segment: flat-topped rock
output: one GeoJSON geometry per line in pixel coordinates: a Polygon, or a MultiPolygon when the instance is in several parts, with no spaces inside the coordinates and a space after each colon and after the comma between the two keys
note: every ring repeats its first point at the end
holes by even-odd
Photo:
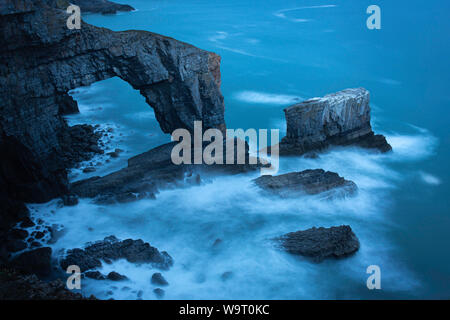
{"type": "Polygon", "coordinates": [[[266,191],[282,197],[292,197],[306,195],[312,195],[324,193],[328,196],[341,196],[352,195],[357,192],[357,185],[352,181],[347,180],[340,176],[336,173],[319,169],[312,170],[310,169],[300,172],[293,172],[276,176],[269,176],[271,175],[262,176],[254,180],[255,184],[266,191]]]}
{"type": "Polygon", "coordinates": [[[121,4],[106,0],[70,0],[70,3],[77,5],[80,7],[81,12],[85,12],[105,14],[114,14],[118,12],[127,12],[135,10],[132,6],[125,4],[121,4]]]}
{"type": "Polygon", "coordinates": [[[319,98],[313,98],[289,107],[284,110],[287,123],[287,133],[280,143],[280,154],[285,155],[301,155],[310,151],[323,149],[331,145],[358,145],[365,148],[377,149],[382,152],[390,151],[392,149],[383,135],[375,135],[370,124],[370,94],[365,88],[356,88],[354,89],[348,89],[319,98]]]}
{"type": "Polygon", "coordinates": [[[286,234],[279,238],[274,239],[281,242],[281,247],[288,252],[291,253],[313,258],[317,263],[329,257],[341,258],[352,254],[358,250],[360,246],[359,241],[349,225],[344,225],[342,226],[327,228],[322,227],[318,228],[314,227],[303,231],[299,231],[286,234]]]}
{"type": "Polygon", "coordinates": [[[68,250],[67,254],[60,262],[61,267],[65,270],[71,265],[78,265],[82,272],[103,266],[101,260],[106,261],[112,261],[120,259],[125,259],[130,262],[135,263],[149,263],[154,267],[166,270],[173,265],[173,260],[169,254],[164,251],[160,252],[157,248],[151,246],[140,239],[136,240],[128,239],[120,241],[114,236],[109,236],[103,240],[90,244],[83,249],[79,248],[68,250]]]}

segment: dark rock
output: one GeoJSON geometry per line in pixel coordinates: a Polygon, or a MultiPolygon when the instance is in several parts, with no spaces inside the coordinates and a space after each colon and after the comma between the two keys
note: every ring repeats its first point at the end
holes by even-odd
{"type": "Polygon", "coordinates": [[[261,188],[268,192],[284,197],[290,197],[299,196],[307,194],[312,195],[327,192],[325,195],[332,197],[341,196],[352,195],[356,193],[357,187],[355,183],[341,177],[336,173],[331,172],[320,169],[314,170],[307,170],[300,172],[294,172],[276,176],[261,176],[253,181],[261,188]]]}
{"type": "Polygon", "coordinates": [[[369,92],[363,88],[348,89],[328,95],[322,98],[314,98],[284,109],[287,123],[287,135],[282,140],[280,144],[280,155],[301,155],[312,150],[319,150],[331,145],[358,145],[365,148],[377,149],[382,152],[386,152],[392,149],[383,136],[374,134],[371,127],[370,120],[369,92]]]}
{"type": "Polygon", "coordinates": [[[106,279],[104,275],[103,275],[98,271],[87,271],[89,272],[85,272],[84,275],[89,278],[97,280],[104,280],[106,279]]]}
{"type": "Polygon", "coordinates": [[[109,280],[116,281],[121,281],[129,279],[124,275],[122,275],[114,271],[112,271],[107,275],[107,279],[109,280]]]}
{"type": "Polygon", "coordinates": [[[14,239],[20,239],[22,240],[28,237],[28,232],[26,230],[18,229],[12,229],[8,234],[9,238],[14,239]]]}
{"type": "Polygon", "coordinates": [[[165,286],[169,285],[169,284],[165,278],[163,277],[161,273],[154,273],[151,278],[151,283],[156,285],[165,286]]]}
{"type": "Polygon", "coordinates": [[[219,238],[217,238],[214,242],[212,246],[214,247],[212,248],[215,248],[221,245],[223,241],[219,238]]]}
{"type": "Polygon", "coordinates": [[[221,276],[221,280],[223,281],[226,281],[230,279],[233,275],[234,274],[230,271],[226,271],[228,272],[224,272],[221,276]]]}
{"type": "Polygon", "coordinates": [[[96,171],[97,170],[93,167],[85,167],[87,168],[83,169],[83,173],[91,173],[96,171]]]}
{"type": "Polygon", "coordinates": [[[35,226],[35,224],[29,217],[25,217],[24,220],[23,218],[20,224],[20,227],[25,228],[27,228],[35,226]]]}
{"type": "Polygon", "coordinates": [[[102,177],[95,177],[75,182],[70,187],[71,192],[81,197],[88,197],[93,198],[97,197],[96,202],[104,204],[108,204],[116,202],[128,202],[146,198],[154,198],[159,189],[197,185],[201,182],[200,173],[204,176],[222,174],[237,174],[261,168],[262,164],[255,159],[256,164],[250,164],[248,149],[248,145],[245,145],[245,152],[246,164],[224,165],[204,165],[184,164],[176,165],[172,163],[171,152],[176,143],[175,141],[152,149],[144,153],[129,159],[127,167],[102,177]]]}
{"type": "Polygon", "coordinates": [[[106,154],[112,158],[118,158],[119,156],[120,155],[116,152],[109,152],[106,154]]]}
{"type": "Polygon", "coordinates": [[[62,197],[63,203],[66,206],[73,206],[77,205],[79,201],[78,202],[78,197],[75,195],[65,195],[62,197]]]}
{"type": "Polygon", "coordinates": [[[61,260],[61,268],[66,269],[68,265],[76,264],[80,267],[81,271],[97,268],[101,266],[101,260],[112,260],[125,259],[130,262],[135,263],[149,263],[153,266],[162,269],[167,269],[173,264],[173,260],[165,251],[159,252],[158,249],[153,247],[139,239],[140,240],[135,240],[129,239],[120,241],[113,236],[110,236],[101,241],[90,244],[84,249],[75,249],[69,250],[67,256],[61,260]]]}
{"type": "Polygon", "coordinates": [[[40,239],[44,237],[45,235],[45,233],[41,231],[36,231],[32,232],[31,236],[35,238],[36,239],[40,239]]]}
{"type": "Polygon", "coordinates": [[[326,258],[331,257],[339,258],[347,256],[357,251],[360,245],[358,240],[350,226],[338,226],[340,227],[323,228],[325,227],[316,228],[314,227],[308,230],[289,233],[275,240],[281,241],[281,247],[288,252],[293,254],[297,254],[313,258],[315,261],[319,262],[326,258]]]}
{"type": "Polygon", "coordinates": [[[10,263],[13,267],[19,270],[29,274],[35,274],[39,276],[48,276],[51,272],[51,257],[52,249],[49,247],[43,247],[33,250],[24,252],[19,255],[13,259],[10,263]]]}
{"type": "Polygon", "coordinates": [[[35,248],[42,247],[42,244],[40,242],[34,241],[32,242],[31,242],[30,246],[32,247],[30,248],[35,248]]]}
{"type": "Polygon", "coordinates": [[[17,252],[25,249],[27,246],[26,242],[22,240],[13,239],[7,243],[7,248],[9,252],[17,252]]]}
{"type": "Polygon", "coordinates": [[[79,293],[75,293],[67,289],[66,284],[62,281],[58,279],[50,282],[41,281],[36,275],[26,275],[22,274],[16,270],[2,268],[0,271],[0,300],[74,300],[95,299],[95,297],[85,298],[79,293]]]}
{"type": "Polygon", "coordinates": [[[165,293],[165,291],[163,289],[159,288],[155,288],[153,291],[155,295],[158,299],[162,299],[164,297],[165,293]]]}

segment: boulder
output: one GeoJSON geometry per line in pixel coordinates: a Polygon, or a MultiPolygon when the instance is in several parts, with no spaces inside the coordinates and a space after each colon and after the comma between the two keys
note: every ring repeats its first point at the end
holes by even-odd
{"type": "Polygon", "coordinates": [[[299,231],[286,234],[281,237],[274,239],[280,242],[283,249],[292,254],[296,254],[312,258],[315,262],[320,262],[326,258],[332,257],[339,258],[345,257],[354,253],[358,250],[360,246],[359,241],[349,225],[345,225],[341,226],[328,228],[321,227],[317,228],[315,227],[303,231],[299,231]]]}
{"type": "Polygon", "coordinates": [[[123,281],[129,279],[124,275],[120,274],[114,271],[113,271],[109,273],[106,278],[109,280],[116,281],[123,281]]]}
{"type": "Polygon", "coordinates": [[[307,170],[300,172],[293,172],[276,176],[265,175],[254,180],[255,184],[264,190],[272,194],[283,197],[292,197],[301,196],[306,194],[311,195],[325,193],[324,195],[330,197],[353,195],[357,192],[357,185],[352,181],[347,180],[335,173],[321,169],[316,169],[314,170],[307,170]]]}
{"type": "Polygon", "coordinates": [[[320,150],[332,145],[357,145],[366,148],[376,149],[382,152],[387,152],[392,149],[383,135],[375,135],[371,128],[370,119],[369,92],[363,88],[356,88],[354,89],[348,89],[319,98],[313,98],[289,107],[284,110],[287,123],[287,133],[280,143],[280,155],[302,155],[310,151],[316,150],[320,150]]]}
{"type": "Polygon", "coordinates": [[[163,277],[161,273],[154,273],[151,278],[151,283],[157,285],[161,286],[165,286],[169,285],[169,284],[165,278],[163,277]]]}

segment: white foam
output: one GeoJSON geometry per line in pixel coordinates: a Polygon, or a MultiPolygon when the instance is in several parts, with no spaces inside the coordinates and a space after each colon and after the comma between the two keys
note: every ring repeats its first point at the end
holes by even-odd
{"type": "Polygon", "coordinates": [[[437,177],[431,174],[421,171],[419,174],[422,180],[426,183],[430,185],[432,185],[436,186],[441,184],[441,180],[437,177]]]}
{"type": "Polygon", "coordinates": [[[285,105],[297,103],[305,99],[299,96],[284,94],[277,94],[261,92],[253,91],[242,91],[234,94],[234,98],[240,101],[248,103],[257,104],[281,105],[285,105]]]}

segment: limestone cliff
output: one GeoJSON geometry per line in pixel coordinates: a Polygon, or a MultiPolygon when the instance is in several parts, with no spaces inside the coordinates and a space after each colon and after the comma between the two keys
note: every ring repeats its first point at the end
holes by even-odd
{"type": "Polygon", "coordinates": [[[192,129],[194,120],[202,120],[204,128],[225,128],[223,96],[220,91],[220,56],[164,36],[144,31],[131,31],[115,32],[82,22],[80,30],[69,30],[65,23],[69,16],[65,11],[54,7],[55,0],[1,0],[0,6],[0,148],[2,155],[0,166],[0,180],[9,190],[0,190],[2,196],[23,201],[46,201],[67,191],[66,170],[67,162],[62,151],[61,133],[67,130],[67,125],[61,115],[67,108],[67,103],[70,99],[67,92],[76,87],[89,85],[97,81],[117,76],[129,83],[142,94],[153,109],[162,130],[167,133],[179,128],[192,129]]]}
{"type": "Polygon", "coordinates": [[[370,123],[370,99],[369,92],[363,88],[357,88],[355,89],[348,89],[319,98],[314,98],[289,107],[284,110],[287,123],[287,135],[282,140],[280,144],[280,154],[289,155],[300,155],[312,150],[317,150],[322,149],[330,145],[347,145],[354,144],[366,148],[373,148],[385,152],[391,150],[391,146],[387,142],[384,136],[374,134],[370,123]]]}

